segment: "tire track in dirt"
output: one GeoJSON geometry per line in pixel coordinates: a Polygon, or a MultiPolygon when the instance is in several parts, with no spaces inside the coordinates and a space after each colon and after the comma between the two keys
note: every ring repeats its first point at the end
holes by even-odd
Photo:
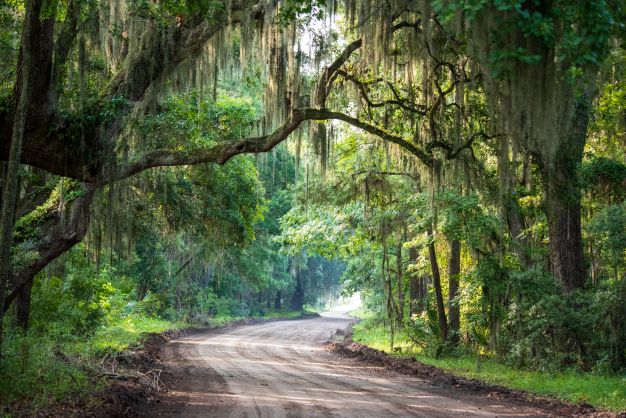
{"type": "Polygon", "coordinates": [[[196,335],[167,343],[162,357],[167,367],[165,376],[171,390],[157,402],[150,404],[141,412],[140,416],[215,417],[403,417],[545,417],[551,414],[532,407],[488,398],[480,394],[464,393],[446,388],[432,386],[429,382],[352,362],[325,350],[323,344],[336,330],[348,327],[352,320],[340,313],[330,313],[322,317],[295,321],[279,321],[196,335]]]}

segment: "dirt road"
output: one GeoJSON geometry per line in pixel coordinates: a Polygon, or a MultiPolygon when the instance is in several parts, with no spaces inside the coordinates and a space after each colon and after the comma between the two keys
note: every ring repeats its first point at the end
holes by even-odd
{"type": "Polygon", "coordinates": [[[168,343],[162,356],[167,366],[166,379],[171,389],[165,397],[141,413],[145,416],[209,417],[394,417],[407,416],[430,417],[528,417],[548,416],[544,412],[527,407],[502,403],[480,394],[465,393],[447,388],[435,387],[425,381],[361,365],[327,352],[322,345],[338,329],[345,329],[351,321],[344,314],[330,312],[319,318],[292,321],[278,321],[197,335],[168,343]]]}

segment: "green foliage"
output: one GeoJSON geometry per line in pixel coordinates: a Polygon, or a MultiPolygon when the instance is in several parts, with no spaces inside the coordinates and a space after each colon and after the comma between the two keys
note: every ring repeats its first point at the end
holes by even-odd
{"type": "Polygon", "coordinates": [[[330,258],[335,257],[343,253],[347,247],[358,246],[359,237],[353,235],[352,220],[359,216],[363,209],[357,203],[342,208],[316,207],[303,211],[301,207],[295,207],[291,211],[281,218],[282,235],[277,240],[289,254],[296,254],[306,250],[320,254],[330,258]]]}
{"type": "Polygon", "coordinates": [[[19,9],[23,9],[24,5],[24,1],[22,0],[6,0],[2,2],[2,7],[5,7],[19,9]]]}
{"type": "Polygon", "coordinates": [[[174,322],[161,319],[157,317],[149,317],[138,314],[131,314],[112,317],[110,317],[106,326],[98,328],[92,336],[69,343],[63,346],[63,350],[70,355],[78,357],[88,364],[94,361],[100,361],[104,356],[120,352],[129,348],[138,346],[142,340],[149,333],[158,333],[174,329],[182,328],[186,325],[181,322],[174,322]]]}
{"type": "Polygon", "coordinates": [[[62,339],[72,335],[87,335],[94,332],[98,327],[106,322],[109,305],[108,299],[114,291],[106,273],[95,275],[92,268],[81,260],[80,255],[74,253],[75,264],[71,264],[68,273],[63,279],[59,277],[40,277],[33,286],[33,305],[41,308],[32,311],[33,329],[37,332],[44,332],[62,339]]]}
{"type": "Polygon", "coordinates": [[[24,9],[22,0],[12,0],[0,2],[0,52],[2,55],[2,60],[0,63],[0,73],[2,76],[0,79],[0,112],[6,111],[9,103],[8,99],[12,92],[12,87],[16,77],[15,64],[17,63],[20,37],[20,30],[24,14],[19,11],[24,9]]]}
{"type": "MultiPolygon", "coordinates": [[[[353,255],[347,260],[346,268],[341,278],[344,287],[343,291],[345,295],[350,295],[366,289],[374,289],[379,290],[380,285],[377,267],[375,260],[375,253],[371,252],[371,247],[353,255]]],[[[365,301],[372,303],[372,297],[367,297],[365,301]]]]}
{"type": "Polygon", "coordinates": [[[7,413],[2,409],[9,406],[15,402],[28,402],[25,412],[32,412],[36,409],[64,399],[69,394],[77,394],[86,395],[88,391],[94,389],[86,373],[77,365],[69,361],[59,350],[55,338],[43,337],[31,333],[24,335],[16,333],[6,335],[3,341],[3,360],[0,369],[0,413],[7,413]]]}
{"type": "Polygon", "coordinates": [[[73,200],[81,195],[84,192],[79,183],[73,180],[63,179],[56,184],[52,190],[48,198],[43,204],[36,207],[30,212],[16,220],[14,230],[14,238],[16,242],[32,239],[40,235],[40,227],[53,216],[54,212],[59,210],[59,207],[63,205],[70,205],[73,200]]]}
{"type": "MultiPolygon", "coordinates": [[[[498,385],[541,395],[552,396],[572,402],[586,402],[598,407],[620,412],[626,408],[626,382],[622,375],[609,376],[568,370],[560,372],[532,370],[522,370],[492,358],[482,357],[479,363],[475,355],[455,355],[433,356],[434,352],[425,351],[421,344],[412,344],[411,339],[401,334],[395,336],[394,347],[400,347],[400,354],[390,349],[388,332],[382,319],[369,313],[358,315],[365,319],[354,326],[353,340],[393,355],[414,355],[418,361],[441,368],[452,373],[472,379],[477,379],[498,385]]],[[[425,335],[431,333],[425,329],[426,325],[419,319],[415,326],[421,331],[411,330],[407,333],[421,332],[425,335]]]]}
{"type": "MultiPolygon", "coordinates": [[[[626,121],[624,114],[626,107],[626,81],[617,74],[623,73],[626,66],[626,48],[613,48],[604,66],[603,73],[603,81],[597,103],[593,110],[587,149],[597,156],[604,156],[622,162],[626,154],[623,145],[626,138],[626,121]]],[[[621,38],[626,40],[626,35],[621,38]]]]}
{"type": "Polygon", "coordinates": [[[183,145],[190,149],[205,147],[216,143],[245,137],[251,130],[252,125],[260,118],[259,103],[247,97],[243,97],[234,92],[227,92],[221,93],[215,102],[203,96],[197,91],[192,91],[185,94],[169,96],[161,105],[161,111],[155,115],[149,115],[142,119],[137,127],[138,134],[147,139],[149,143],[156,147],[174,147],[183,145]]]}
{"type": "Polygon", "coordinates": [[[210,219],[212,225],[219,225],[224,229],[228,237],[238,243],[245,243],[255,239],[254,226],[264,218],[263,214],[266,210],[266,202],[263,198],[263,184],[259,182],[252,158],[241,157],[236,159],[232,163],[222,167],[212,165],[195,169],[192,180],[203,193],[194,195],[205,201],[200,213],[201,219],[210,219]]]}
{"type": "Polygon", "coordinates": [[[550,276],[537,270],[513,274],[513,297],[505,324],[504,341],[507,362],[517,367],[527,367],[543,370],[551,370],[572,367],[578,367],[588,371],[592,367],[599,371],[618,371],[626,367],[624,360],[626,348],[623,343],[615,343],[626,336],[622,318],[626,312],[623,297],[623,283],[608,284],[596,289],[580,291],[564,296],[559,290],[550,276]]]}
{"type": "MultiPolygon", "coordinates": [[[[388,331],[384,317],[382,313],[374,314],[370,312],[365,312],[362,320],[353,326],[353,340],[376,349],[383,351],[390,352],[390,341],[388,331]]],[[[394,339],[394,347],[399,347],[405,352],[412,350],[414,347],[413,342],[404,335],[396,335],[394,339]]]]}
{"type": "Polygon", "coordinates": [[[420,314],[414,314],[404,323],[403,333],[412,344],[412,349],[419,351],[419,352],[433,356],[439,356],[443,350],[442,342],[439,337],[440,333],[436,310],[432,296],[427,303],[426,309],[420,314]]]}
{"type": "Polygon", "coordinates": [[[164,253],[163,243],[155,230],[149,231],[143,230],[138,237],[135,245],[136,259],[132,266],[132,276],[136,278],[138,282],[138,297],[142,299],[151,291],[156,292],[160,292],[164,290],[166,285],[167,269],[168,265],[164,253]]]}
{"type": "Polygon", "coordinates": [[[299,18],[309,20],[313,17],[319,19],[323,18],[326,2],[322,0],[287,0],[280,6],[282,6],[277,17],[278,23],[282,25],[286,25],[297,20],[299,18]]]}
{"type": "Polygon", "coordinates": [[[461,195],[452,191],[445,191],[442,193],[438,194],[436,198],[440,216],[441,216],[441,231],[450,239],[465,240],[469,246],[475,248],[479,247],[484,243],[485,239],[490,239],[500,231],[502,227],[500,221],[497,217],[487,213],[484,207],[480,205],[478,195],[474,194],[467,196],[461,195]]]}
{"type": "Polygon", "coordinates": [[[575,403],[584,402],[598,407],[620,412],[626,408],[626,395],[624,378],[620,376],[606,376],[570,371],[556,373],[552,372],[521,370],[488,358],[480,360],[480,370],[477,366],[477,359],[472,356],[450,357],[435,358],[418,355],[416,360],[471,379],[477,379],[498,385],[541,395],[554,397],[575,403]]]}
{"type": "Polygon", "coordinates": [[[496,77],[513,76],[510,72],[512,60],[528,64],[538,64],[542,59],[541,51],[551,50],[572,79],[582,77],[588,67],[598,67],[609,53],[609,37],[619,28],[615,20],[622,17],[623,11],[618,2],[605,1],[589,2],[577,2],[559,1],[551,3],[549,7],[545,7],[540,1],[502,0],[485,1],[481,0],[443,1],[439,0],[434,3],[435,10],[447,21],[452,21],[458,14],[462,14],[469,23],[498,21],[498,29],[493,35],[496,44],[492,50],[490,58],[492,71],[496,77]],[[522,34],[520,45],[510,43],[517,33],[522,34]],[[528,38],[537,41],[538,48],[522,46],[522,44],[529,45],[528,38]]]}
{"type": "Polygon", "coordinates": [[[626,200],[621,203],[608,206],[605,207],[595,214],[589,224],[590,240],[593,240],[595,246],[600,249],[605,258],[607,263],[613,270],[615,280],[619,281],[626,267],[626,200]]]}
{"type": "Polygon", "coordinates": [[[624,186],[626,179],[626,165],[614,159],[598,156],[583,164],[580,169],[582,184],[585,189],[596,194],[596,198],[605,197],[607,202],[619,202],[626,199],[626,192],[624,186]]]}
{"type": "MultiPolygon", "coordinates": [[[[84,247],[80,246],[70,251],[65,261],[65,272],[63,276],[39,274],[33,283],[30,320],[30,327],[27,333],[13,331],[3,339],[3,353],[6,357],[0,365],[0,403],[7,406],[15,402],[28,402],[28,409],[23,412],[33,413],[39,408],[65,399],[69,396],[87,396],[99,386],[102,380],[93,376],[91,362],[98,361],[104,354],[125,349],[138,343],[146,332],[159,332],[176,327],[173,323],[143,316],[152,312],[125,313],[123,308],[128,302],[130,295],[122,291],[115,274],[108,267],[97,273],[90,260],[84,257],[84,247]]],[[[13,320],[10,316],[4,319],[8,324],[13,320]]]]}
{"type": "Polygon", "coordinates": [[[203,18],[209,20],[214,19],[216,12],[225,10],[224,2],[217,0],[168,0],[157,2],[146,0],[132,0],[129,6],[132,11],[141,15],[155,20],[164,25],[173,23],[175,17],[182,16],[189,18],[203,18]]]}

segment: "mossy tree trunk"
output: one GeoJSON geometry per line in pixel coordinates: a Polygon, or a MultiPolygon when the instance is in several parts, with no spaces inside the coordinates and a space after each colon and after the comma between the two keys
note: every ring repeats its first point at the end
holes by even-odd
{"type": "Polygon", "coordinates": [[[588,126],[590,101],[586,94],[577,100],[575,113],[572,124],[566,138],[560,140],[561,145],[553,161],[549,163],[541,163],[541,174],[545,192],[544,209],[548,225],[550,269],[552,273],[562,284],[567,293],[584,287],[586,280],[586,271],[583,252],[581,220],[581,199],[580,184],[578,180],[578,166],[582,161],[588,126]]]}
{"type": "Polygon", "coordinates": [[[400,239],[396,248],[396,274],[397,284],[396,282],[397,290],[396,288],[398,300],[397,311],[397,322],[400,327],[404,322],[404,291],[403,274],[402,251],[402,242],[400,239]]]}
{"type": "MultiPolygon", "coordinates": [[[[41,34],[45,32],[46,22],[39,18],[42,5],[42,0],[36,0],[26,3],[26,16],[24,22],[19,60],[21,65],[18,69],[18,78],[21,82],[16,85],[16,92],[17,104],[15,111],[9,154],[2,192],[2,200],[0,212],[0,307],[4,306],[11,275],[11,249],[13,241],[14,219],[19,183],[19,175],[22,149],[29,107],[32,71],[31,54],[37,53],[38,40],[36,34],[41,34]]],[[[0,308],[0,349],[2,344],[4,310],[0,308]]]]}
{"type": "Polygon", "coordinates": [[[581,227],[581,212],[580,197],[572,196],[567,196],[562,187],[562,182],[552,176],[546,183],[546,198],[545,209],[549,231],[549,255],[551,272],[562,284],[567,292],[582,288],[585,284],[586,274],[583,255],[581,227]]]}
{"type": "MultiPolygon", "coordinates": [[[[423,299],[426,293],[424,287],[424,281],[417,272],[409,272],[409,316],[423,312],[423,299]]],[[[409,248],[409,257],[412,263],[417,263],[418,259],[418,250],[414,247],[409,248]]]]}

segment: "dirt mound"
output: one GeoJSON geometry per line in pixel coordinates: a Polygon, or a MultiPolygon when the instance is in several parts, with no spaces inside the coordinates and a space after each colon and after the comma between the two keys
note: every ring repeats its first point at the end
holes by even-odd
{"type": "Polygon", "coordinates": [[[384,352],[374,349],[353,341],[349,335],[342,341],[334,341],[326,344],[326,348],[330,351],[366,364],[380,367],[401,374],[414,376],[427,381],[436,386],[443,386],[459,390],[483,393],[488,397],[531,406],[542,409],[551,414],[567,417],[620,418],[626,418],[626,413],[611,413],[598,410],[586,403],[574,404],[546,397],[533,395],[523,391],[514,390],[477,380],[460,377],[436,367],[419,362],[410,357],[393,357],[384,352]]]}

